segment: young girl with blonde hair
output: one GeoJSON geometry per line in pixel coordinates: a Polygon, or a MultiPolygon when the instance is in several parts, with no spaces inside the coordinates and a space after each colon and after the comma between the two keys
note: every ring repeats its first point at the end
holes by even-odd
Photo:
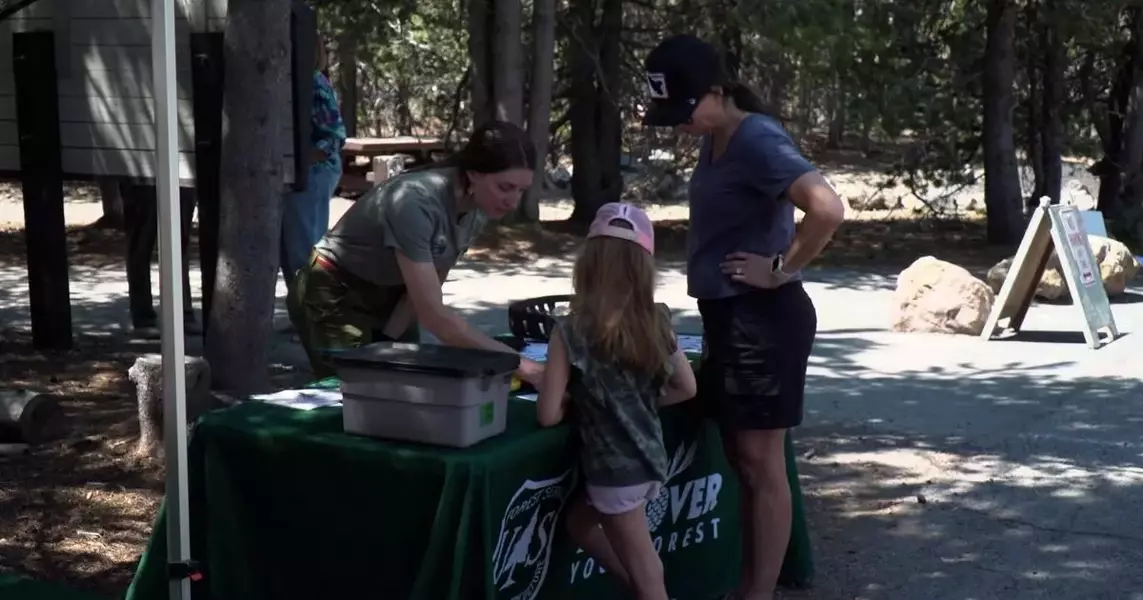
{"type": "Polygon", "coordinates": [[[647,524],[644,504],[658,495],[666,478],[668,460],[657,409],[695,396],[696,378],[674,335],[666,307],[653,302],[656,273],[652,222],[642,210],[628,204],[609,203],[599,209],[573,273],[575,292],[568,315],[559,320],[551,335],[545,374],[537,401],[538,421],[545,426],[556,425],[568,414],[574,421],[579,440],[581,468],[586,484],[583,492],[570,503],[567,524],[571,538],[613,576],[633,590],[638,600],[667,600],[662,564],[654,547],[647,524]]]}

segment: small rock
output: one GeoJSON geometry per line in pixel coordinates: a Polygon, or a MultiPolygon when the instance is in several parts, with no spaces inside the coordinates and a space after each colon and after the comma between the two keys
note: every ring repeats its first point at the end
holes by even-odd
{"type": "Polygon", "coordinates": [[[1067,199],[1080,210],[1092,210],[1096,209],[1098,203],[1096,198],[1081,181],[1074,179],[1070,179],[1065,185],[1062,191],[1062,197],[1067,199]]]}
{"type": "Polygon", "coordinates": [[[916,497],[916,501],[920,504],[927,504],[927,498],[922,494],[918,494],[916,497]]]}

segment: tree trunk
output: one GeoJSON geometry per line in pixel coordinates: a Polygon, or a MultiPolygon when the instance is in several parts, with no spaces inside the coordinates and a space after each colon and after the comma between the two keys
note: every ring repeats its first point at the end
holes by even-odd
{"type": "MultiPolygon", "coordinates": [[[[162,356],[158,354],[146,354],[139,357],[128,371],[128,377],[135,386],[140,434],[135,450],[136,456],[158,458],[162,457],[164,448],[164,425],[163,412],[164,406],[162,372],[162,356]]],[[[185,375],[185,395],[186,423],[193,423],[203,414],[213,408],[213,400],[210,393],[211,381],[211,370],[208,362],[200,357],[187,356],[184,361],[185,375]]]]}
{"type": "Polygon", "coordinates": [[[675,9],[668,11],[667,24],[667,31],[672,34],[682,34],[684,33],[693,34],[695,27],[694,28],[693,16],[695,13],[695,0],[679,0],[675,9]]]}
{"type": "Polygon", "coordinates": [[[1033,172],[1033,189],[1025,204],[1030,209],[1039,206],[1039,199],[1045,195],[1044,168],[1044,121],[1042,110],[1045,106],[1042,93],[1044,49],[1042,44],[1046,38],[1037,2],[1029,2],[1025,9],[1028,30],[1032,33],[1026,43],[1025,68],[1028,91],[1024,104],[1025,113],[1027,160],[1033,172]]]}
{"type": "MultiPolygon", "coordinates": [[[[1122,190],[1119,203],[1125,208],[1143,205],[1143,8],[1133,8],[1133,13],[1131,69],[1131,84],[1124,114],[1125,123],[1120,164],[1123,175],[1122,190]]],[[[1127,223],[1128,229],[1134,231],[1134,223],[1127,223]]]]}
{"type": "Polygon", "coordinates": [[[601,89],[597,97],[598,136],[597,141],[601,167],[601,192],[596,196],[597,201],[590,209],[591,218],[601,204],[611,202],[619,202],[625,185],[620,169],[621,163],[623,124],[620,112],[620,96],[623,83],[622,76],[621,47],[623,20],[623,0],[603,0],[602,19],[599,36],[600,44],[599,62],[601,71],[599,80],[601,89]]]}
{"type": "Polygon", "coordinates": [[[414,120],[410,106],[411,92],[411,85],[407,77],[403,75],[399,75],[396,82],[395,113],[396,120],[395,127],[398,135],[405,136],[413,136],[414,120]]]}
{"type": "Polygon", "coordinates": [[[861,134],[860,149],[862,153],[867,155],[870,151],[872,147],[872,129],[875,117],[870,114],[864,114],[862,118],[861,127],[861,134]]]}
{"type": "Polygon", "coordinates": [[[519,125],[523,125],[523,64],[521,31],[522,27],[521,0],[495,0],[495,34],[494,41],[495,57],[493,74],[496,112],[497,119],[519,125]]]}
{"type": "Polygon", "coordinates": [[[841,147],[844,134],[846,96],[841,71],[835,71],[833,84],[830,96],[830,119],[827,136],[827,148],[836,149],[841,147]]]}
{"type": "Polygon", "coordinates": [[[796,84],[799,90],[798,111],[798,116],[796,120],[797,127],[795,135],[797,140],[804,140],[815,126],[814,100],[817,90],[816,83],[807,78],[801,78],[796,84]]]}
{"type": "Polygon", "coordinates": [[[1054,203],[1059,201],[1063,185],[1063,172],[1062,159],[1064,139],[1062,109],[1065,98],[1065,65],[1066,57],[1064,53],[1066,40],[1061,39],[1059,21],[1061,16],[1055,5],[1056,0],[1047,0],[1042,42],[1043,62],[1042,83],[1041,136],[1043,183],[1042,194],[1049,196],[1054,203]]]}
{"type": "Polygon", "coordinates": [[[833,81],[831,97],[830,116],[827,138],[827,146],[834,149],[840,148],[844,140],[847,121],[847,95],[849,78],[854,66],[854,45],[852,41],[856,25],[856,0],[845,0],[841,6],[842,18],[842,30],[838,39],[832,45],[834,54],[831,56],[833,81]]]}
{"type": "Polygon", "coordinates": [[[1103,158],[1091,167],[1091,172],[1101,179],[1097,206],[1107,219],[1115,221],[1121,213],[1120,192],[1122,181],[1122,175],[1119,158],[1122,151],[1123,119],[1132,86],[1134,41],[1130,39],[1123,49],[1115,73],[1115,80],[1104,102],[1096,102],[1097,91],[1092,75],[1095,59],[1093,52],[1085,62],[1080,73],[1086,103],[1101,140],[1104,154],[1103,158]]]}
{"type": "Polygon", "coordinates": [[[1012,112],[1015,98],[1013,88],[1016,58],[1014,44],[1016,17],[1016,5],[1010,0],[990,0],[988,6],[986,59],[984,89],[983,141],[985,157],[985,201],[987,212],[987,239],[990,244],[1014,245],[1021,239],[1024,226],[1019,176],[1015,150],[1012,112]]]}
{"type": "Polygon", "coordinates": [[[113,229],[122,229],[124,222],[124,208],[119,179],[110,177],[101,177],[96,180],[100,193],[103,213],[96,223],[97,227],[113,229]]]}
{"type": "Polygon", "coordinates": [[[489,23],[491,19],[493,0],[468,0],[468,49],[472,68],[470,81],[471,107],[474,128],[491,119],[493,115],[491,100],[492,96],[492,73],[489,30],[489,23]]]}
{"type": "Polygon", "coordinates": [[[739,20],[736,5],[732,0],[725,0],[718,4],[723,20],[717,24],[721,31],[720,37],[722,46],[725,52],[725,65],[728,76],[733,80],[740,81],[744,79],[741,70],[741,66],[744,62],[744,51],[742,31],[739,20]]]}
{"type": "Polygon", "coordinates": [[[546,179],[546,159],[548,148],[552,90],[554,79],[555,29],[555,0],[533,0],[533,43],[532,72],[530,87],[528,128],[536,153],[536,165],[532,186],[520,206],[518,217],[526,221],[539,221],[539,202],[546,179]]]}
{"type": "Polygon", "coordinates": [[[1044,123],[1041,111],[1043,105],[1039,77],[1030,67],[1028,86],[1028,96],[1025,103],[1027,116],[1026,124],[1027,128],[1027,135],[1026,146],[1027,158],[1033,173],[1033,189],[1026,203],[1029,209],[1039,206],[1039,199],[1045,195],[1046,186],[1044,180],[1044,150],[1042,130],[1044,123]]]}
{"type": "Polygon", "coordinates": [[[289,97],[290,49],[290,5],[288,0],[229,0],[225,42],[224,118],[228,124],[222,143],[221,180],[221,205],[217,275],[205,355],[213,368],[214,382],[219,388],[244,394],[269,388],[268,360],[274,292],[277,279],[283,183],[283,149],[288,143],[282,136],[289,108],[279,100],[289,97]]]}
{"type": "Polygon", "coordinates": [[[785,53],[777,55],[776,74],[768,89],[766,106],[780,114],[785,114],[789,102],[791,85],[795,80],[797,68],[785,53]]]}
{"type": "Polygon", "coordinates": [[[572,33],[568,38],[568,52],[570,56],[571,87],[570,101],[571,155],[573,166],[571,186],[574,204],[571,220],[585,226],[589,224],[599,203],[598,197],[601,186],[600,158],[598,154],[597,131],[597,117],[598,91],[596,85],[596,62],[597,54],[594,29],[595,9],[593,0],[572,0],[569,9],[572,33]]]}
{"type": "Polygon", "coordinates": [[[358,44],[356,31],[352,28],[348,28],[337,37],[338,79],[338,94],[340,98],[340,110],[348,137],[353,137],[357,135],[357,116],[358,94],[357,71],[357,52],[358,44]]]}

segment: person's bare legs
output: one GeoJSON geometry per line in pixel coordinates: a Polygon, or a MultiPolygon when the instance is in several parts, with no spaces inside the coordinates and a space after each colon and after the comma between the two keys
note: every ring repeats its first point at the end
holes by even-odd
{"type": "Polygon", "coordinates": [[[750,510],[750,522],[742,528],[744,540],[750,539],[751,554],[743,556],[744,570],[749,569],[750,576],[740,591],[742,600],[772,600],[789,542],[792,520],[791,494],[785,466],[784,441],[786,430],[742,430],[735,433],[735,455],[739,468],[741,489],[746,490],[745,498],[750,510]]]}
{"type": "Polygon", "coordinates": [[[635,600],[669,600],[666,589],[662,562],[654,547],[649,531],[644,506],[639,507],[625,513],[614,515],[601,515],[601,521],[604,533],[629,576],[630,587],[635,591],[635,600]]]}
{"type": "Polygon", "coordinates": [[[738,487],[738,506],[739,530],[745,533],[741,537],[740,575],[738,583],[734,590],[728,598],[735,599],[740,598],[753,585],[754,575],[752,568],[754,551],[752,537],[744,532],[750,532],[754,520],[749,489],[743,482],[743,477],[737,456],[736,434],[733,430],[722,428],[720,432],[724,454],[732,471],[740,483],[738,487]]]}
{"type": "Polygon", "coordinates": [[[602,515],[587,503],[585,493],[581,492],[570,501],[566,521],[566,526],[571,539],[600,565],[609,574],[617,578],[627,587],[631,587],[630,577],[615,552],[601,525],[602,515]]]}

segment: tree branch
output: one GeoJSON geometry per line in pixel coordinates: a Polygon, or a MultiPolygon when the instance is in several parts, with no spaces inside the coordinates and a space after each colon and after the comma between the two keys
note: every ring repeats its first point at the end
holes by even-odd
{"type": "Polygon", "coordinates": [[[451,116],[450,122],[444,138],[444,143],[446,148],[451,148],[451,137],[458,127],[459,123],[460,109],[464,95],[465,90],[469,84],[473,67],[470,61],[458,82],[454,92],[451,116]]]}

